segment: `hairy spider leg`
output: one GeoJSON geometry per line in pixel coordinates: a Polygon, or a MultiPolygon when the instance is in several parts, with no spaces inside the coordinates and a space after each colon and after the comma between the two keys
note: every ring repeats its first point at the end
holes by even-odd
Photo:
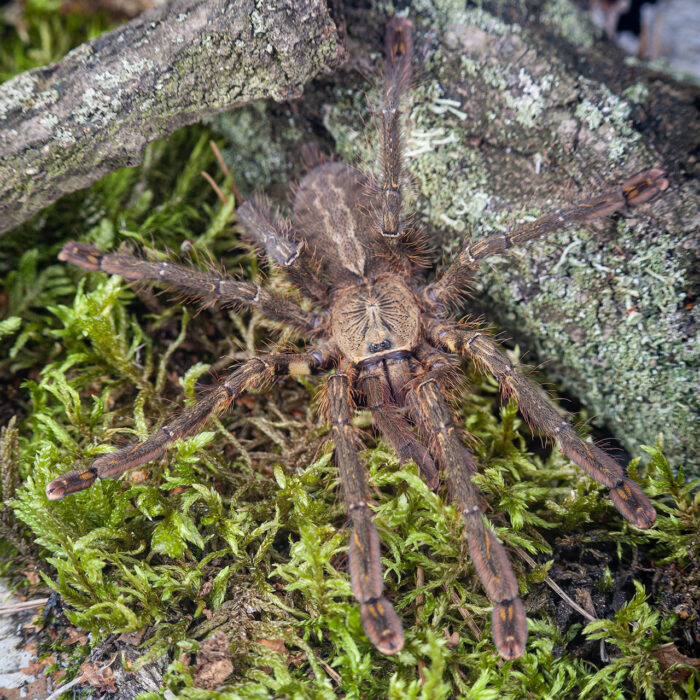
{"type": "Polygon", "coordinates": [[[412,22],[406,18],[395,17],[387,23],[385,40],[386,60],[383,106],[380,114],[382,147],[383,181],[381,192],[381,231],[384,236],[394,238],[400,236],[405,232],[401,218],[402,200],[401,182],[402,178],[402,160],[400,110],[400,101],[411,80],[412,38],[412,22]]]}
{"type": "Polygon", "coordinates": [[[291,281],[311,300],[324,304],[328,298],[329,287],[320,281],[313,270],[313,262],[302,241],[289,220],[279,214],[266,196],[258,193],[238,208],[237,215],[242,226],[260,248],[264,249],[272,262],[283,269],[291,281]]]}
{"type": "Polygon", "coordinates": [[[162,283],[180,292],[188,298],[196,299],[205,305],[232,305],[241,304],[260,310],[270,319],[286,323],[308,337],[313,337],[318,321],[316,316],[303,310],[295,304],[259,285],[246,281],[234,279],[216,271],[205,271],[164,261],[160,262],[152,261],[126,253],[105,253],[86,243],[71,241],[66,243],[59,255],[59,260],[66,261],[89,271],[101,271],[122,276],[127,280],[162,283]]]}
{"type": "Polygon", "coordinates": [[[244,391],[263,387],[268,381],[281,376],[303,376],[311,374],[326,361],[322,349],[305,354],[274,354],[251,359],[236,369],[217,386],[146,440],[98,457],[88,468],[72,471],[57,478],[46,486],[46,495],[49,500],[58,500],[70,494],[90,487],[96,479],[114,478],[131,469],[156,459],[175,441],[196,432],[211,416],[222,412],[244,391]]]}
{"type": "Polygon", "coordinates": [[[464,290],[466,281],[479,266],[480,262],[488,257],[551,232],[619,212],[626,212],[648,202],[670,186],[664,171],[657,167],[641,172],[628,179],[619,186],[594,198],[572,207],[558,210],[531,222],[525,223],[504,234],[495,234],[474,243],[468,242],[463,248],[439,280],[426,288],[427,299],[432,303],[445,304],[459,298],[464,290]]]}
{"type": "Polygon", "coordinates": [[[536,427],[558,442],[565,455],[600,483],[608,487],[611,500],[620,513],[630,522],[641,529],[648,529],[656,520],[656,512],[641,488],[627,476],[619,464],[594,444],[584,441],[567,421],[561,417],[545,392],[519,373],[513,364],[489,337],[478,331],[452,327],[437,323],[431,329],[432,341],[454,353],[467,354],[493,374],[499,382],[505,394],[514,396],[522,413],[531,425],[536,427]]]}
{"type": "MultiPolygon", "coordinates": [[[[386,375],[386,362],[382,361],[362,368],[355,383],[366,398],[367,406],[371,412],[373,422],[376,427],[394,449],[402,463],[413,461],[419,468],[422,477],[431,489],[435,490],[438,485],[438,474],[433,461],[428,451],[413,435],[405,418],[400,414],[395,406],[390,383],[386,375]]],[[[404,364],[408,370],[408,363],[406,359],[396,362],[404,364]]]]}
{"type": "Polygon", "coordinates": [[[383,588],[379,539],[368,504],[366,470],[360,464],[356,450],[357,437],[351,422],[352,406],[350,378],[343,374],[332,374],[327,381],[328,416],[331,426],[331,434],[335,444],[335,458],[339,472],[348,515],[353,527],[350,537],[349,556],[349,565],[353,594],[360,604],[362,625],[369,639],[381,653],[391,655],[400,651],[405,643],[402,625],[392,606],[382,594],[383,588]]]}
{"type": "Polygon", "coordinates": [[[416,423],[429,439],[432,451],[446,476],[450,493],[460,512],[466,527],[469,551],[477,573],[489,598],[494,602],[492,617],[492,632],[494,641],[500,655],[507,660],[518,658],[523,654],[527,638],[527,622],[524,607],[518,596],[518,584],[505,550],[491,529],[484,524],[484,516],[479,503],[480,493],[471,480],[471,475],[476,473],[477,469],[473,458],[462,444],[454,424],[451,411],[443,395],[443,388],[435,374],[437,370],[415,380],[420,382],[408,392],[407,399],[416,423]]]}

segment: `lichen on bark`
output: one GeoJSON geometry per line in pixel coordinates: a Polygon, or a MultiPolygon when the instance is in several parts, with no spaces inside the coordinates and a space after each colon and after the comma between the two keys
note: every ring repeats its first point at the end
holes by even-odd
{"type": "Polygon", "coordinates": [[[0,86],[0,232],[12,228],[62,195],[87,186],[117,168],[139,164],[146,144],[181,127],[221,111],[266,98],[281,101],[299,97],[306,82],[318,72],[332,70],[345,56],[342,40],[323,0],[283,1],[260,8],[251,0],[172,0],[145,12],[130,22],[80,46],[55,64],[23,73],[0,86]]]}

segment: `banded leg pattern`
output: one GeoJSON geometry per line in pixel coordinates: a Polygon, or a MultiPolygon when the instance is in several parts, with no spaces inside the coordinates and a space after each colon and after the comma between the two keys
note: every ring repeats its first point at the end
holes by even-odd
{"type": "Polygon", "coordinates": [[[312,262],[292,224],[288,219],[281,216],[265,195],[257,194],[238,208],[237,214],[243,227],[259,247],[264,249],[272,262],[282,268],[293,283],[306,295],[317,302],[327,299],[329,290],[327,285],[322,283],[313,272],[312,262]]]}
{"type": "Polygon", "coordinates": [[[636,174],[617,187],[594,198],[569,208],[557,210],[534,221],[523,224],[506,233],[489,236],[475,243],[468,242],[439,280],[426,288],[427,298],[434,303],[442,304],[459,295],[463,289],[467,280],[484,259],[554,231],[620,212],[628,212],[650,201],[669,187],[669,182],[664,171],[658,168],[652,168],[636,174]]]}
{"type": "Polygon", "coordinates": [[[381,231],[384,236],[392,238],[400,236],[404,233],[401,217],[402,202],[401,179],[402,162],[400,108],[401,96],[408,86],[411,78],[412,38],[412,22],[406,18],[395,17],[387,24],[385,41],[387,62],[384,91],[384,102],[381,114],[382,158],[383,166],[383,184],[381,192],[381,231]]]}
{"type": "Polygon", "coordinates": [[[156,459],[162,455],[167,447],[177,440],[195,433],[212,416],[228,408],[235,398],[247,390],[259,388],[276,376],[291,375],[308,375],[323,362],[323,353],[319,351],[308,354],[280,354],[251,359],[231,373],[225,380],[173,420],[163,426],[145,441],[133,444],[96,458],[89,467],[67,473],[50,482],[45,489],[48,500],[58,500],[70,494],[90,487],[96,479],[114,478],[131,469],[156,459]]]}
{"type": "Polygon", "coordinates": [[[349,377],[342,374],[332,374],[327,382],[328,411],[332,437],[335,443],[335,455],[349,518],[353,529],[350,537],[349,564],[353,594],[360,604],[362,625],[369,639],[381,653],[391,655],[400,651],[405,643],[402,625],[394,609],[383,595],[383,584],[380,557],[379,538],[368,506],[366,470],[360,465],[355,444],[355,434],[351,423],[352,405],[349,377]]]}
{"type": "Polygon", "coordinates": [[[69,241],[58,255],[60,261],[66,261],[89,271],[100,271],[121,276],[128,281],[162,283],[181,293],[188,298],[196,299],[205,305],[233,305],[240,304],[259,309],[270,319],[287,323],[308,336],[312,336],[317,325],[315,316],[276,294],[254,283],[231,278],[215,271],[206,271],[165,261],[153,261],[125,253],[104,253],[93,246],[82,242],[69,241]]]}
{"type": "Polygon", "coordinates": [[[518,596],[518,584],[504,548],[490,528],[485,525],[482,511],[479,504],[480,493],[471,480],[471,475],[476,472],[476,464],[459,439],[452,417],[452,413],[443,395],[443,390],[436,378],[431,378],[419,384],[408,395],[409,405],[417,422],[430,441],[433,451],[447,479],[451,495],[461,514],[466,527],[469,551],[477,573],[489,598],[494,602],[492,617],[492,632],[495,644],[501,656],[508,660],[518,658],[524,652],[527,636],[527,622],[524,607],[518,596]]]}
{"type": "Polygon", "coordinates": [[[636,527],[647,530],[656,520],[656,513],[649,500],[640,487],[626,475],[621,465],[595,445],[584,441],[567,421],[561,417],[545,393],[516,370],[513,364],[489,337],[478,331],[458,328],[438,324],[432,330],[433,340],[451,352],[468,354],[497,378],[505,394],[514,396],[521,411],[530,424],[540,429],[550,437],[556,439],[565,455],[600,483],[608,487],[611,500],[620,513],[636,527]]]}

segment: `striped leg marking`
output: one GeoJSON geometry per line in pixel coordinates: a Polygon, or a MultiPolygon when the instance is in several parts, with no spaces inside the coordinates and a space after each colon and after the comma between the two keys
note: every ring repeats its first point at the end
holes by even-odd
{"type": "Polygon", "coordinates": [[[282,297],[259,285],[247,281],[235,279],[214,271],[206,271],[165,261],[153,261],[125,253],[105,253],[86,243],[71,241],[66,243],[59,255],[59,260],[66,261],[89,271],[101,271],[122,276],[125,280],[159,283],[166,285],[183,294],[186,298],[198,301],[205,306],[217,305],[228,306],[240,304],[259,309],[270,319],[286,323],[308,336],[313,336],[317,318],[282,297]]]}
{"type": "Polygon", "coordinates": [[[321,351],[306,355],[290,354],[269,355],[247,361],[228,376],[225,380],[196,403],[160,429],[148,439],[101,456],[94,460],[90,467],[65,474],[50,482],[45,489],[48,500],[59,500],[70,494],[89,488],[99,478],[114,478],[131,469],[156,459],[162,455],[167,447],[177,440],[195,433],[212,416],[228,408],[235,398],[246,390],[258,388],[276,376],[309,374],[324,361],[321,351]]]}
{"type": "Polygon", "coordinates": [[[452,352],[468,354],[495,376],[506,394],[514,396],[522,413],[531,424],[557,440],[564,454],[596,480],[609,488],[610,497],[618,511],[635,526],[644,529],[650,528],[656,518],[656,513],[648,498],[637,484],[628,478],[624,470],[617,462],[595,445],[584,441],[567,421],[561,417],[550,400],[542,390],[517,371],[513,364],[489,337],[477,331],[437,325],[432,331],[434,341],[452,352]]]}
{"type": "Polygon", "coordinates": [[[379,540],[367,502],[367,482],[366,470],[360,465],[355,446],[356,438],[351,421],[351,406],[350,382],[347,376],[335,373],[327,381],[328,410],[332,436],[335,443],[335,458],[339,471],[346,506],[353,529],[350,537],[349,564],[353,594],[360,604],[362,624],[369,639],[381,653],[391,655],[400,651],[404,644],[404,635],[401,623],[391,604],[382,596],[383,588],[379,540]]]}
{"type": "Polygon", "coordinates": [[[492,618],[493,639],[500,654],[504,659],[518,658],[524,652],[527,635],[527,623],[524,607],[518,597],[518,584],[505,551],[493,532],[484,522],[484,517],[479,504],[479,492],[470,479],[476,471],[474,460],[461,443],[454,425],[451,411],[444,398],[442,389],[437,380],[432,378],[418,385],[416,389],[408,394],[409,404],[423,430],[428,436],[436,457],[446,475],[451,495],[461,514],[466,526],[469,551],[477,573],[489,597],[494,603],[492,618]]]}

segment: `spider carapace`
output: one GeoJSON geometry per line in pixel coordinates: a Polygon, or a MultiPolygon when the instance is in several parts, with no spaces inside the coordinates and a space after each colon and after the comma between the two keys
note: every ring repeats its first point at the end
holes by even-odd
{"type": "Polygon", "coordinates": [[[412,25],[408,19],[395,18],[386,25],[387,54],[383,104],[378,116],[383,166],[379,180],[348,165],[323,159],[314,149],[307,149],[308,171],[295,194],[293,222],[282,217],[262,195],[241,204],[237,213],[244,229],[313,304],[310,312],[266,288],[213,271],[205,271],[168,262],[156,262],[125,253],[106,254],[85,243],[69,242],[58,257],[86,269],[121,275],[128,280],[161,283],[208,304],[247,305],[293,327],[307,341],[306,352],[261,355],[244,362],[198,402],[161,427],[147,440],[98,457],[90,466],[58,477],[47,486],[47,497],[55,500],[90,486],[98,478],[113,477],[159,457],[173,441],[198,431],[208,418],[226,409],[245,391],[262,387],[277,376],[321,375],[324,386],[322,409],[328,417],[350,525],[349,566],[353,593],[360,605],[363,627],[376,648],[387,655],[400,651],[405,643],[401,622],[383,592],[379,539],[372,517],[365,469],[358,457],[359,438],[351,421],[357,404],[370,410],[375,427],[394,448],[402,462],[414,461],[432,489],[442,477],[464,520],[468,547],[477,573],[493,605],[492,632],[500,656],[510,660],[523,654],[527,637],[526,615],[518,594],[518,584],[505,551],[489,527],[480,505],[482,497],[472,481],[477,465],[461,440],[448,399],[455,384],[460,356],[468,356],[497,378],[506,396],[514,396],[527,422],[558,442],[564,454],[606,487],[617,510],[636,527],[650,528],[656,513],[640,487],[628,478],[623,468],[597,446],[581,439],[541,389],[528,380],[480,328],[451,321],[450,312],[482,260],[554,230],[638,207],[669,187],[664,172],[655,167],[635,175],[601,195],[474,243],[468,242],[435,282],[425,283],[421,266],[425,254],[416,231],[402,211],[402,169],[400,139],[400,99],[411,77],[412,25]]]}

